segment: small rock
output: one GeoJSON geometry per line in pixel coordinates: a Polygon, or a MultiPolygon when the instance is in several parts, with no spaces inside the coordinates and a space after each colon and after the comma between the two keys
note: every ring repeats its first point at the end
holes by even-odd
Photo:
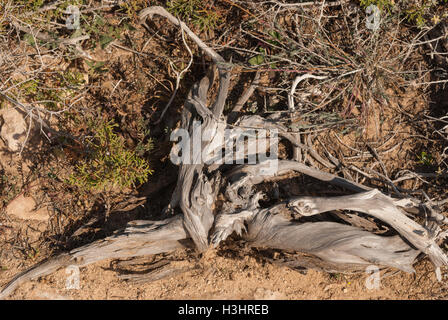
{"type": "Polygon", "coordinates": [[[257,300],[280,300],[285,299],[285,295],[278,291],[273,291],[268,289],[262,288],[257,288],[255,292],[254,293],[254,299],[257,300]]]}
{"type": "Polygon", "coordinates": [[[14,108],[8,108],[0,110],[0,115],[3,119],[3,123],[0,130],[0,135],[6,144],[7,147],[13,152],[19,151],[25,141],[26,137],[27,129],[27,124],[22,114],[14,108]]]}
{"type": "Polygon", "coordinates": [[[36,211],[36,204],[35,200],[31,197],[27,197],[20,195],[9,203],[9,204],[6,208],[6,213],[9,215],[14,216],[21,219],[28,220],[33,220],[46,221],[49,217],[49,213],[47,208],[41,208],[36,211]]]}
{"type": "Polygon", "coordinates": [[[328,291],[334,287],[334,284],[328,284],[330,285],[326,285],[323,290],[325,291],[323,292],[327,292],[328,291]]]}

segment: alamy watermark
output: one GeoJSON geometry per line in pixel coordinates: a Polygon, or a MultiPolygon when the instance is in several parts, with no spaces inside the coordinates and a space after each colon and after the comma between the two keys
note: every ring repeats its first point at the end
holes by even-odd
{"type": "Polygon", "coordinates": [[[80,28],[80,11],[78,7],[73,5],[69,5],[64,13],[70,15],[65,19],[65,24],[66,28],[71,30],[75,30],[80,28]]]}
{"type": "Polygon", "coordinates": [[[368,275],[365,281],[365,285],[368,290],[376,290],[380,288],[381,282],[380,270],[378,266],[374,265],[370,265],[366,268],[366,272],[368,275]]]}
{"type": "Polygon", "coordinates": [[[170,157],[171,161],[175,164],[205,164],[209,165],[214,164],[265,164],[261,167],[260,174],[264,175],[275,174],[278,168],[278,129],[244,129],[240,128],[226,129],[219,125],[213,129],[209,129],[203,130],[202,125],[200,121],[193,121],[192,134],[186,129],[177,129],[172,132],[170,136],[170,141],[178,141],[171,150],[170,157]]]}
{"type": "Polygon", "coordinates": [[[65,271],[68,276],[66,280],[66,283],[65,288],[68,290],[79,290],[80,288],[80,270],[78,266],[74,265],[71,265],[67,267],[65,271]]]}
{"type": "Polygon", "coordinates": [[[369,5],[365,10],[367,16],[366,19],[366,28],[374,31],[378,30],[381,22],[381,12],[379,8],[375,5],[369,5]]]}

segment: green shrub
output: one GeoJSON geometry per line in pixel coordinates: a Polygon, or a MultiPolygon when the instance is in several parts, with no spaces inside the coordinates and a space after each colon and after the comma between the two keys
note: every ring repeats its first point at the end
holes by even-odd
{"type": "Polygon", "coordinates": [[[183,20],[191,19],[191,22],[196,25],[202,30],[207,30],[216,28],[221,21],[221,17],[218,12],[210,9],[206,8],[207,1],[197,0],[171,0],[167,2],[167,9],[169,12],[183,20]]]}
{"type": "MultiPolygon", "coordinates": [[[[87,141],[86,150],[86,154],[82,159],[75,167],[75,172],[70,175],[68,182],[84,191],[120,191],[126,188],[133,187],[137,184],[141,184],[147,181],[149,175],[153,173],[149,166],[148,161],[141,156],[135,151],[127,147],[123,138],[115,133],[114,128],[118,126],[110,120],[110,122],[98,124],[95,135],[87,141]]],[[[146,152],[152,147],[151,140],[146,145],[146,152]]],[[[136,149],[141,150],[140,143],[136,149]]]]}

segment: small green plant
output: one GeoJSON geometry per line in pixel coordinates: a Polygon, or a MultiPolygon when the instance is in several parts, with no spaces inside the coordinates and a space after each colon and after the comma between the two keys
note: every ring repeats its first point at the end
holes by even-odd
{"type": "Polygon", "coordinates": [[[22,83],[20,86],[20,89],[21,87],[23,93],[28,96],[29,95],[34,95],[37,93],[39,85],[39,80],[37,79],[33,79],[22,83]]]}
{"type": "Polygon", "coordinates": [[[27,252],[27,258],[33,261],[37,259],[39,257],[40,253],[40,252],[39,248],[30,247],[30,248],[27,252]]]}
{"type": "Polygon", "coordinates": [[[150,152],[153,148],[154,144],[153,145],[153,140],[149,137],[150,133],[149,128],[148,130],[149,124],[149,120],[145,120],[141,118],[137,123],[138,127],[138,137],[139,141],[136,146],[135,148],[136,152],[139,156],[143,156],[146,153],[150,152]]]}
{"type": "MultiPolygon", "coordinates": [[[[147,160],[138,155],[137,150],[132,150],[126,146],[123,138],[115,133],[114,130],[118,125],[110,121],[110,122],[91,125],[97,127],[96,132],[93,137],[87,143],[86,147],[87,151],[85,156],[79,162],[75,167],[75,172],[71,174],[68,180],[69,184],[79,187],[82,191],[116,191],[135,186],[137,184],[141,184],[147,181],[149,175],[153,173],[147,160]]],[[[151,146],[146,145],[147,148],[151,146]]]]}
{"type": "Polygon", "coordinates": [[[73,71],[68,70],[64,72],[60,72],[59,74],[62,79],[67,85],[68,86],[77,88],[85,84],[85,80],[82,73],[78,71],[75,70],[73,71]]]}
{"type": "MultiPolygon", "coordinates": [[[[269,58],[268,50],[272,49],[273,48],[278,48],[282,46],[281,42],[282,38],[282,37],[279,32],[278,32],[274,30],[269,30],[266,34],[266,43],[264,47],[258,47],[258,52],[259,50],[260,54],[254,56],[249,59],[248,62],[251,66],[255,66],[260,65],[264,63],[269,63],[270,59],[269,58]]],[[[276,68],[276,64],[274,63],[270,63],[270,67],[272,68],[276,68]]]]}
{"type": "Polygon", "coordinates": [[[259,54],[249,59],[248,62],[251,66],[255,66],[263,64],[265,61],[265,54],[259,54]]]}
{"type": "Polygon", "coordinates": [[[432,155],[424,151],[422,151],[420,155],[417,156],[419,160],[418,163],[428,166],[432,165],[433,161],[433,159],[432,155]]]}
{"type": "Polygon", "coordinates": [[[108,23],[106,19],[98,15],[93,19],[88,20],[88,17],[82,17],[84,22],[84,26],[88,35],[93,39],[92,44],[92,48],[99,44],[102,49],[104,49],[115,40],[121,38],[121,33],[125,30],[126,26],[124,25],[113,25],[108,23]]]}
{"type": "Polygon", "coordinates": [[[89,69],[88,71],[91,76],[96,75],[94,74],[99,74],[107,72],[108,70],[109,69],[105,68],[104,69],[105,63],[104,61],[96,61],[98,62],[93,61],[93,62],[86,60],[86,64],[88,65],[89,69]]]}
{"type": "Polygon", "coordinates": [[[0,170],[0,208],[16,197],[20,192],[21,188],[19,184],[19,178],[15,176],[10,176],[5,173],[4,170],[0,170]]]}
{"type": "Polygon", "coordinates": [[[124,11],[128,17],[137,21],[138,21],[138,14],[142,9],[151,5],[151,2],[148,0],[125,0],[127,1],[122,1],[119,5],[121,9],[120,11],[124,11]]]}
{"type": "Polygon", "coordinates": [[[12,92],[18,95],[23,96],[30,100],[40,103],[45,106],[50,110],[54,111],[59,110],[62,105],[64,105],[65,101],[75,96],[85,82],[83,74],[77,71],[71,71],[68,70],[64,71],[60,71],[47,74],[42,74],[35,78],[25,81],[13,81],[17,86],[17,90],[12,92]],[[63,88],[63,90],[53,90],[51,87],[63,88]]]}
{"type": "Polygon", "coordinates": [[[338,281],[342,279],[342,274],[340,273],[330,273],[329,276],[331,280],[335,280],[338,281]]]}
{"type": "Polygon", "coordinates": [[[171,0],[167,2],[167,9],[169,12],[183,20],[190,19],[192,23],[196,25],[202,30],[208,30],[216,28],[221,21],[221,15],[216,11],[208,8],[203,4],[208,1],[196,0],[171,0]]]}

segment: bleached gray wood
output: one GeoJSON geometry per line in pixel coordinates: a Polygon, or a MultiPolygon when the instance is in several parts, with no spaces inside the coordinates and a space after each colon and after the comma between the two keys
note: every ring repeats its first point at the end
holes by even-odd
{"type": "Polygon", "coordinates": [[[368,265],[375,264],[393,267],[408,272],[413,272],[412,264],[419,253],[419,251],[412,248],[398,236],[388,237],[379,236],[355,227],[332,222],[299,223],[288,218],[290,208],[286,202],[267,209],[259,209],[249,208],[233,214],[220,214],[216,219],[216,225],[212,240],[215,246],[235,231],[243,236],[251,245],[272,248],[297,251],[312,254],[329,263],[345,265],[368,265]],[[246,235],[242,231],[247,231],[246,235]]]}
{"type": "Polygon", "coordinates": [[[448,264],[448,257],[434,241],[436,237],[423,227],[416,222],[407,217],[399,207],[395,204],[393,199],[375,189],[370,191],[348,196],[334,197],[325,198],[321,197],[298,197],[291,200],[288,205],[298,213],[306,216],[334,210],[351,210],[365,213],[381,220],[388,224],[417,248],[427,254],[437,268],[448,264]]]}
{"type": "MultiPolygon", "coordinates": [[[[278,160],[278,169],[274,176],[279,176],[296,171],[319,180],[345,188],[352,191],[359,192],[370,190],[372,190],[371,188],[329,173],[321,171],[298,162],[290,160],[278,160]]],[[[250,166],[245,165],[237,166],[227,174],[229,180],[231,181],[238,180],[242,174],[244,175],[247,183],[256,185],[266,180],[269,176],[265,174],[263,175],[260,173],[271,165],[268,162],[273,160],[268,160],[258,164],[250,166]]]]}
{"type": "Polygon", "coordinates": [[[420,251],[413,249],[398,236],[390,237],[381,237],[355,227],[332,222],[296,223],[288,220],[280,215],[273,215],[266,211],[261,211],[248,225],[248,233],[244,238],[254,245],[265,247],[298,251],[315,255],[328,262],[338,264],[378,265],[394,267],[407,272],[414,272],[412,265],[420,251]]]}
{"type": "Polygon", "coordinates": [[[125,230],[118,232],[114,235],[51,258],[36,265],[22,272],[13,278],[0,292],[0,299],[3,299],[10,295],[20,284],[52,273],[64,267],[71,265],[82,267],[98,261],[109,259],[132,257],[155,254],[172,251],[181,248],[189,247],[188,235],[183,225],[183,217],[179,215],[162,221],[136,221],[130,222],[125,230]]]}

